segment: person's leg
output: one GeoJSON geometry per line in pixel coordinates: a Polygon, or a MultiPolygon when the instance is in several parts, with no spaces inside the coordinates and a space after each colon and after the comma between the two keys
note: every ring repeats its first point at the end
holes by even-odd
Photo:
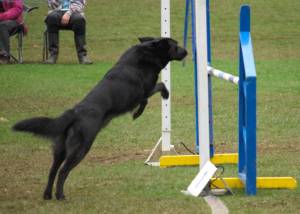
{"type": "Polygon", "coordinates": [[[10,43],[9,38],[18,25],[18,24],[16,21],[12,20],[9,20],[5,21],[0,21],[0,64],[6,64],[9,62],[10,50],[10,43]]]}
{"type": "Polygon", "coordinates": [[[84,17],[79,13],[73,13],[70,18],[70,24],[71,28],[74,32],[74,36],[75,44],[77,52],[79,63],[84,64],[92,64],[92,61],[87,57],[86,42],[86,22],[84,17]]]}
{"type": "Polygon", "coordinates": [[[60,11],[53,11],[46,17],[45,22],[47,26],[48,38],[48,48],[50,55],[46,62],[47,63],[51,64],[55,64],[57,60],[59,51],[59,27],[63,13],[60,11]]]}

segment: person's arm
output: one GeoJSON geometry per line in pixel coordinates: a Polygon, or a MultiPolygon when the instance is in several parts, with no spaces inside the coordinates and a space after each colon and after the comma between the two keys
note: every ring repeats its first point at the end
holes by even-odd
{"type": "Polygon", "coordinates": [[[56,9],[56,7],[57,9],[60,3],[59,0],[48,0],[48,8],[52,10],[56,9]]]}
{"type": "Polygon", "coordinates": [[[61,22],[61,24],[66,25],[68,24],[71,16],[73,12],[83,13],[84,8],[86,4],[86,0],[71,0],[70,6],[70,10],[67,11],[63,16],[61,22]]]}
{"type": "Polygon", "coordinates": [[[18,18],[22,13],[23,9],[23,0],[14,0],[13,3],[13,7],[8,10],[4,12],[0,13],[0,21],[10,20],[14,20],[18,18]]]}
{"type": "Polygon", "coordinates": [[[82,13],[83,13],[85,5],[86,5],[86,0],[71,0],[70,6],[70,10],[66,12],[70,15],[75,12],[82,13]]]}

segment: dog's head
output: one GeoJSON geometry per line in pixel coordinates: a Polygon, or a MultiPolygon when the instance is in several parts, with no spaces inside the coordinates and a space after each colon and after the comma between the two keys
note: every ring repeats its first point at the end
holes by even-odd
{"type": "Polygon", "coordinates": [[[145,47],[153,53],[154,55],[159,56],[163,58],[167,61],[177,60],[181,60],[184,59],[187,54],[188,54],[186,50],[178,45],[178,42],[173,39],[169,38],[160,38],[146,37],[142,37],[144,38],[139,38],[139,41],[143,44],[141,45],[145,47]]]}

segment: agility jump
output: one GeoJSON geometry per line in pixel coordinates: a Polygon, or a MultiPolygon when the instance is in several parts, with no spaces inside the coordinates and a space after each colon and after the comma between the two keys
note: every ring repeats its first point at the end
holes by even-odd
{"type": "MultiPolygon", "coordinates": [[[[227,73],[211,67],[209,4],[209,0],[186,0],[186,19],[190,5],[192,9],[192,36],[195,76],[196,118],[196,150],[199,150],[200,155],[166,156],[161,156],[159,162],[152,162],[151,157],[161,144],[161,150],[162,154],[166,154],[172,151],[173,147],[171,143],[171,117],[170,110],[171,106],[170,99],[162,101],[162,135],[153,150],[146,163],[152,165],[159,165],[163,167],[190,165],[200,165],[200,173],[207,161],[216,164],[238,163],[238,178],[223,178],[223,180],[212,178],[213,187],[224,188],[224,180],[230,188],[245,188],[247,195],[256,195],[256,188],[282,188],[295,189],[297,185],[296,179],[289,177],[256,177],[256,75],[250,30],[250,10],[249,6],[242,6],[240,11],[239,66],[239,77],[227,73]],[[238,137],[239,141],[238,154],[214,154],[213,145],[212,110],[212,100],[211,75],[235,84],[239,85],[239,126],[238,137]]],[[[162,37],[170,37],[170,0],[161,0],[161,33],[162,37]]],[[[166,85],[170,93],[170,64],[162,71],[162,80],[166,85]]],[[[185,35],[187,32],[187,18],[185,21],[185,35]]]]}

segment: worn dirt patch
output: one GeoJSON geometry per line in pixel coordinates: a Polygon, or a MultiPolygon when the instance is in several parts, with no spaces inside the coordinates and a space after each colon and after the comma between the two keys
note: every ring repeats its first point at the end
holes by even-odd
{"type": "Polygon", "coordinates": [[[126,162],[132,160],[145,160],[148,154],[147,152],[143,151],[127,151],[125,152],[114,153],[108,154],[98,154],[92,153],[87,156],[86,161],[88,163],[94,163],[96,162],[105,165],[112,165],[121,163],[126,162]]]}

